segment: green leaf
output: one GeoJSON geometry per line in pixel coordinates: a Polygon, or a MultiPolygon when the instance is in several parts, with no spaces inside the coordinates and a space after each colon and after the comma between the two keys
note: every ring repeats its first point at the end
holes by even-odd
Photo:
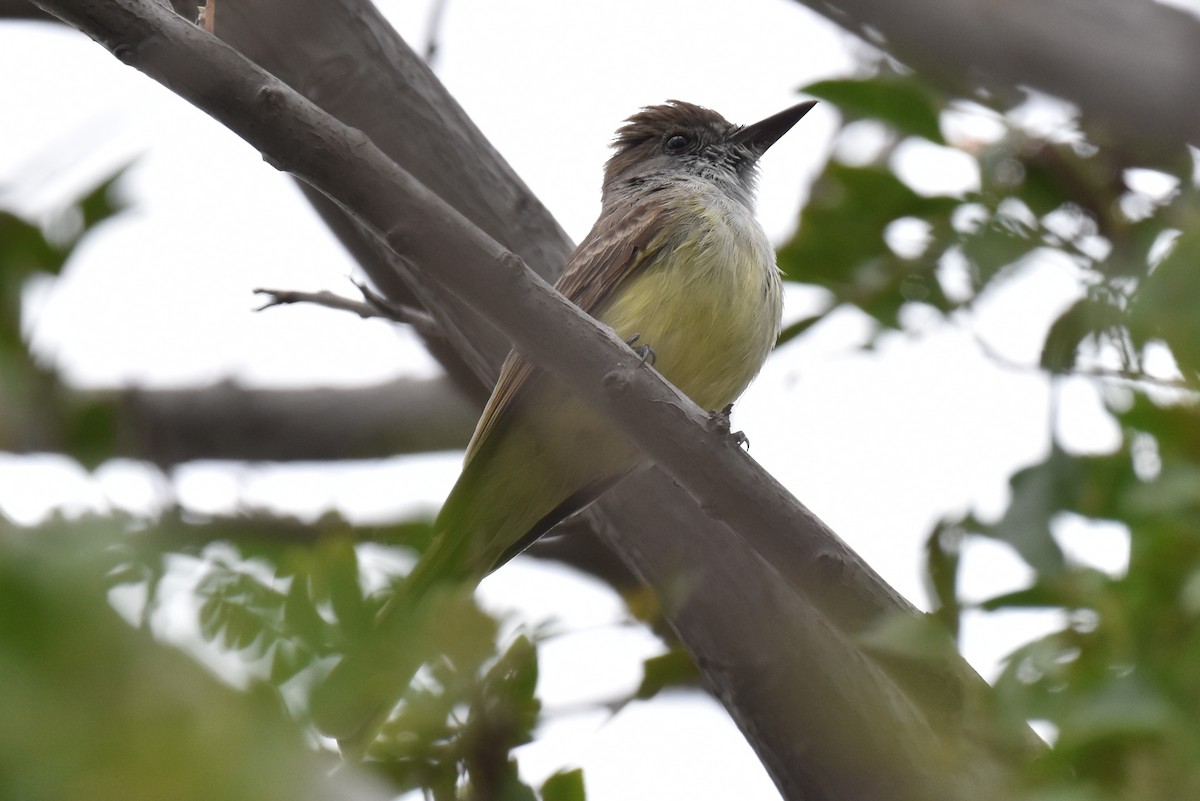
{"type": "Polygon", "coordinates": [[[690,654],[681,647],[677,646],[663,654],[648,658],[643,661],[643,678],[635,694],[636,698],[643,700],[651,698],[666,688],[682,686],[694,686],[699,678],[699,672],[690,654]]]}
{"type": "Polygon", "coordinates": [[[865,79],[845,79],[820,81],[802,88],[802,92],[835,104],[849,119],[876,119],[891,125],[903,134],[919,136],[939,144],[945,144],[938,124],[942,101],[926,84],[914,78],[899,76],[883,76],[865,79]]]}
{"type": "Polygon", "coordinates": [[[1080,299],[1060,315],[1050,327],[1043,345],[1040,361],[1042,368],[1054,373],[1066,372],[1073,368],[1079,347],[1089,336],[1094,336],[1119,324],[1121,317],[1119,310],[1104,300],[1088,297],[1080,299]]]}
{"type": "Polygon", "coordinates": [[[1003,517],[995,524],[978,526],[978,533],[1007,542],[1043,577],[1060,575],[1065,564],[1062,553],[1051,535],[1051,522],[1060,512],[1072,512],[1085,517],[1110,520],[1121,519],[1124,493],[1140,484],[1127,450],[1092,456],[1071,456],[1055,444],[1045,461],[1021,470],[1010,479],[1012,497],[1003,517]]]}
{"type": "Polygon", "coordinates": [[[538,676],[537,649],[527,637],[519,636],[485,676],[485,685],[495,691],[502,691],[508,698],[525,702],[534,700],[538,676]]]}
{"type": "Polygon", "coordinates": [[[1089,568],[1074,568],[1058,576],[1044,579],[1027,588],[987,599],[980,604],[981,608],[990,611],[1007,608],[1092,608],[1105,605],[1105,596],[1111,591],[1112,579],[1102,572],[1089,568]]]}
{"type": "Polygon", "coordinates": [[[121,212],[126,207],[120,199],[115,187],[131,165],[125,164],[76,203],[83,216],[83,231],[89,230],[101,222],[121,212]]]}
{"type": "Polygon", "coordinates": [[[530,742],[541,711],[541,705],[535,694],[538,672],[536,647],[524,636],[517,638],[508,649],[483,676],[479,688],[478,699],[472,703],[465,748],[471,751],[473,742],[482,735],[492,742],[487,749],[492,751],[501,746],[507,749],[530,742]]]}
{"type": "Polygon", "coordinates": [[[333,610],[339,622],[351,637],[361,636],[371,629],[372,617],[365,602],[358,567],[357,554],[352,541],[343,537],[332,537],[323,541],[319,549],[319,556],[333,610]]]}
{"type": "Polygon", "coordinates": [[[1151,265],[1157,263],[1151,257],[1164,234],[1169,232],[1160,216],[1151,217],[1121,226],[1111,225],[1106,233],[1113,244],[1113,250],[1105,260],[1098,266],[1106,276],[1144,279],[1151,271],[1151,265]]]}
{"type": "Polygon", "coordinates": [[[822,320],[826,317],[828,312],[822,312],[822,313],[806,317],[784,326],[776,342],[775,348],[779,347],[805,332],[814,325],[822,320]]]}
{"type": "Polygon", "coordinates": [[[980,608],[986,611],[995,611],[1008,608],[1035,609],[1042,608],[1056,608],[1066,605],[1067,600],[1059,590],[1051,582],[1040,582],[1031,587],[993,597],[979,603],[980,608]]]}
{"type": "Polygon", "coordinates": [[[1130,331],[1140,341],[1158,338],[1166,343],[1182,370],[1193,376],[1200,376],[1200,317],[1192,301],[1200,297],[1200,228],[1183,233],[1177,238],[1172,249],[1135,294],[1131,307],[1130,331]]]}
{"type": "Polygon", "coordinates": [[[1040,239],[1032,228],[1012,218],[997,214],[992,216],[975,230],[960,234],[961,251],[974,270],[974,282],[977,293],[986,287],[1007,268],[1024,258],[1041,245],[1040,239]]]}
{"type": "Polygon", "coordinates": [[[1054,575],[1060,573],[1065,565],[1063,554],[1051,534],[1051,520],[1060,510],[1069,505],[1067,486],[1075,482],[1076,465],[1071,457],[1056,447],[1045,462],[1019,471],[1010,478],[1012,496],[1008,509],[998,522],[980,532],[1008,543],[1040,574],[1054,575]]]}
{"type": "Polygon", "coordinates": [[[1128,409],[1114,412],[1122,426],[1149,434],[1156,440],[1159,452],[1166,458],[1174,457],[1186,462],[1200,463],[1200,406],[1189,404],[1166,406],[1154,402],[1144,394],[1137,394],[1128,409]]]}
{"type": "Polygon", "coordinates": [[[282,636],[282,620],[286,597],[272,588],[259,583],[255,578],[225,564],[216,564],[197,586],[197,595],[204,600],[200,608],[199,623],[202,635],[213,643],[222,643],[231,650],[248,652],[244,655],[253,659],[263,656],[282,636]]]}
{"type": "Polygon", "coordinates": [[[307,574],[299,573],[293,576],[284,602],[283,619],[286,629],[310,644],[316,644],[322,642],[326,625],[308,592],[307,574]]]}
{"type": "Polygon", "coordinates": [[[1022,796],[1023,801],[1119,801],[1118,797],[1099,787],[1092,785],[1083,785],[1078,780],[1063,784],[1049,784],[1030,791],[1022,796]]]}
{"type": "Polygon", "coordinates": [[[958,652],[946,629],[931,616],[898,612],[885,615],[873,622],[870,627],[858,636],[857,640],[867,650],[879,654],[919,660],[948,658],[958,652]]]}
{"type": "MultiPolygon", "coordinates": [[[[457,672],[471,675],[494,654],[498,625],[494,619],[481,610],[470,596],[464,596],[462,592],[451,591],[442,596],[423,599],[422,604],[429,604],[417,613],[417,618],[424,618],[427,614],[432,622],[420,622],[427,630],[428,636],[421,646],[433,653],[441,653],[457,672]]],[[[520,646],[515,644],[511,659],[516,659],[520,652],[520,646]]],[[[513,663],[506,663],[508,668],[514,667],[513,663]]]]}
{"type": "Polygon", "coordinates": [[[1073,664],[1071,657],[1076,655],[1077,651],[1064,632],[1056,632],[1018,648],[1007,657],[1003,672],[995,683],[999,700],[1022,718],[1056,719],[1061,715],[1062,697],[1047,693],[1047,685],[1059,686],[1070,672],[1073,664]]]}
{"type": "Polygon", "coordinates": [[[820,286],[832,293],[835,303],[854,304],[889,328],[899,327],[898,310],[919,295],[922,302],[945,311],[955,306],[944,295],[934,273],[942,250],[932,246],[916,260],[901,259],[886,244],[885,231],[892,222],[909,216],[929,222],[936,239],[951,230],[950,216],[959,201],[949,197],[925,197],[916,193],[888,170],[878,166],[856,167],[830,162],[814,186],[810,199],[802,212],[797,233],[778,251],[778,260],[787,280],[820,286]]]}
{"type": "Polygon", "coordinates": [[[530,786],[520,780],[517,773],[515,761],[509,760],[510,769],[505,774],[500,783],[496,797],[496,801],[538,801],[536,793],[530,786]]]}
{"type": "Polygon", "coordinates": [[[225,617],[226,623],[225,632],[226,642],[237,650],[246,650],[258,643],[264,632],[264,626],[262,618],[251,609],[241,604],[234,602],[225,603],[225,617]]]}
{"type": "Polygon", "coordinates": [[[1069,198],[1063,178],[1059,173],[1031,160],[1021,162],[1022,169],[1020,185],[1015,188],[1016,195],[1036,216],[1040,217],[1062,206],[1069,198]]]}
{"type": "Polygon", "coordinates": [[[1060,722],[1060,748],[1077,748],[1095,741],[1118,737],[1140,737],[1164,734],[1176,718],[1176,710],[1168,700],[1135,671],[1127,669],[1113,674],[1111,678],[1099,687],[1076,696],[1069,711],[1060,722]]]}
{"type": "Polygon", "coordinates": [[[540,790],[543,801],[586,801],[586,796],[582,769],[577,768],[569,771],[559,771],[548,778],[543,784],[540,790]]]}
{"type": "Polygon", "coordinates": [[[9,283],[13,278],[21,280],[35,272],[57,274],[65,261],[68,251],[49,242],[39,227],[25,221],[8,212],[0,211],[0,273],[6,280],[0,283],[0,295],[11,297],[13,288],[20,286],[19,282],[9,283]]]}
{"type": "MultiPolygon", "coordinates": [[[[436,743],[443,742],[452,736],[452,730],[448,721],[454,709],[462,700],[457,694],[425,689],[412,689],[405,696],[404,702],[384,727],[372,750],[374,755],[404,762],[424,760],[435,761],[437,757],[433,750],[436,743]]],[[[456,773],[453,765],[445,765],[452,774],[456,773]]]]}
{"type": "Polygon", "coordinates": [[[1134,522],[1151,519],[1175,517],[1181,522],[1186,521],[1190,514],[1200,509],[1200,464],[1171,460],[1166,463],[1158,476],[1152,481],[1132,485],[1121,495],[1122,509],[1134,522]]]}
{"type": "Polygon", "coordinates": [[[118,412],[113,404],[105,402],[87,404],[67,412],[65,421],[64,448],[86,467],[93,468],[111,458],[117,443],[119,426],[118,421],[118,412]]]}
{"type": "Polygon", "coordinates": [[[943,519],[936,524],[926,541],[926,572],[932,593],[939,605],[932,615],[957,639],[960,627],[960,607],[958,599],[957,585],[962,543],[964,533],[961,522],[954,522],[943,519]]]}
{"type": "Polygon", "coordinates": [[[281,685],[312,663],[314,654],[306,648],[293,641],[284,639],[276,642],[271,654],[270,681],[276,685],[281,685]]]}

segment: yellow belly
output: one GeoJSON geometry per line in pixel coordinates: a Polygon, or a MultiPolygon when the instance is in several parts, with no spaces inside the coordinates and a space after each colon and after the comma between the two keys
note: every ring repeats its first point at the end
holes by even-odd
{"type": "Polygon", "coordinates": [[[644,266],[597,316],[626,340],[637,333],[640,343],[650,346],[656,354],[655,368],[702,408],[715,411],[734,401],[756,375],[778,335],[782,301],[774,254],[760,229],[748,218],[731,217],[728,209],[697,204],[678,217],[673,230],[663,233],[664,248],[652,262],[644,266]]]}

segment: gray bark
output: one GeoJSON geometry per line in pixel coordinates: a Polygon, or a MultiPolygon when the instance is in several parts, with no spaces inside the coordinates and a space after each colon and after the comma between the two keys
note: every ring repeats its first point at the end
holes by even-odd
{"type": "Polygon", "coordinates": [[[165,469],[194,460],[269,461],[308,461],[383,458],[400,454],[465,448],[479,413],[479,406],[465,397],[448,378],[426,380],[403,379],[365,388],[252,389],[228,382],[205,387],[151,390],[146,389],[76,390],[58,386],[48,393],[52,401],[24,411],[19,419],[0,418],[0,449],[14,453],[71,452],[71,422],[78,413],[115,422],[110,456],[144,460],[165,469]]]}
{"type": "Polygon", "coordinates": [[[837,24],[886,50],[921,73],[922,78],[964,97],[974,97],[981,86],[1005,98],[1015,98],[1014,87],[1026,85],[1075,103],[1090,122],[1097,123],[1134,149],[1177,147],[1182,141],[1200,145],[1200,105],[1195,102],[1196,75],[1200,74],[1200,22],[1195,15],[1147,0],[906,0],[797,0],[837,24]]]}

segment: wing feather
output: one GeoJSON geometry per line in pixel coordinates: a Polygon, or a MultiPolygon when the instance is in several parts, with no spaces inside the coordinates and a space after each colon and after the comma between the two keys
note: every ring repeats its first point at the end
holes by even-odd
{"type": "MultiPolygon", "coordinates": [[[[658,204],[628,201],[606,210],[569,259],[566,268],[554,287],[584,311],[593,315],[605,305],[630,276],[655,257],[662,246],[661,228],[662,209],[658,204]]],[[[517,401],[543,373],[514,349],[503,364],[496,386],[481,417],[466,453],[466,462],[470,463],[482,443],[502,424],[517,401]]]]}

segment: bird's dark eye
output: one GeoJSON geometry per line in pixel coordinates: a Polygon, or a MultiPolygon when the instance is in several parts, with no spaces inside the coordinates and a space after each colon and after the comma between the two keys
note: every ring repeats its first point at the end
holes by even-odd
{"type": "Polygon", "coordinates": [[[681,134],[674,134],[667,139],[664,148],[667,153],[677,154],[682,152],[688,148],[691,144],[691,139],[685,135],[681,134]]]}

